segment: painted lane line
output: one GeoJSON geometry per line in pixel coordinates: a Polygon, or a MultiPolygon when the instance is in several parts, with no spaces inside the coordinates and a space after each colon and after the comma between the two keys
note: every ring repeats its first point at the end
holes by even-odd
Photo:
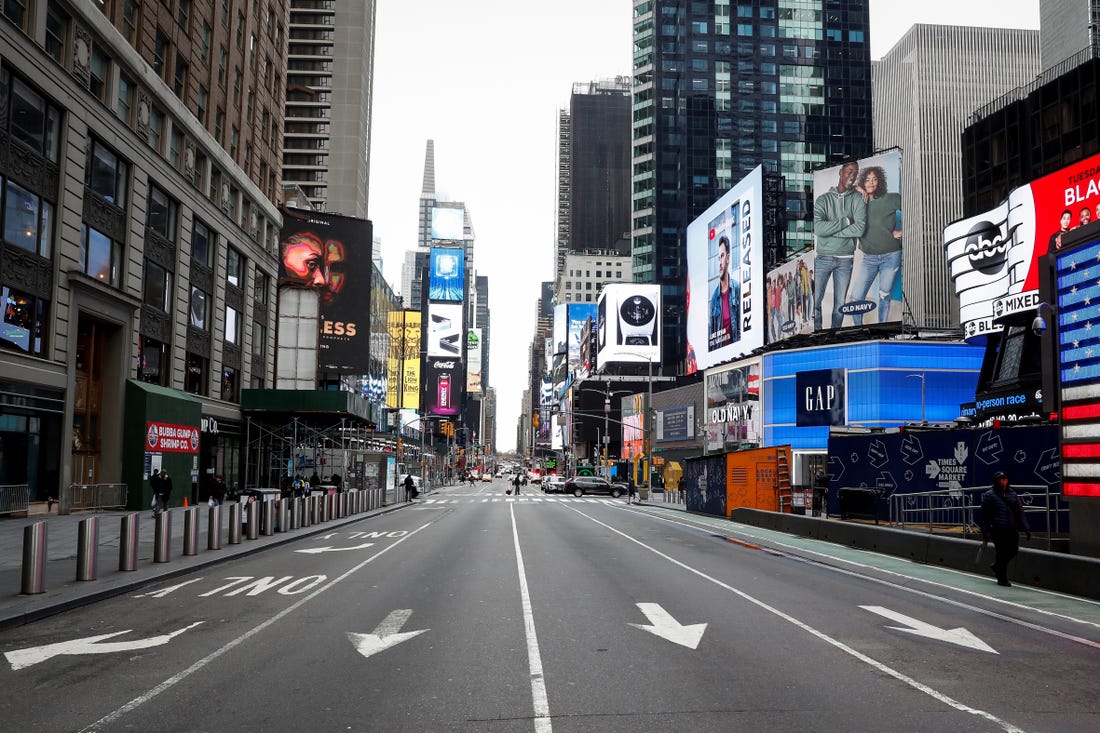
{"type": "Polygon", "coordinates": [[[4,654],[11,665],[13,671],[29,667],[57,656],[68,655],[102,654],[124,652],[146,649],[166,644],[177,636],[203,623],[198,621],[176,631],[143,639],[102,643],[107,639],[129,633],[131,629],[89,637],[11,651],[4,654]]]}
{"type": "Polygon", "coordinates": [[[99,731],[113,723],[126,714],[145,704],[241,644],[250,639],[349,577],[367,565],[431,525],[429,521],[358,564],[333,580],[232,640],[180,672],[81,730],[80,733],[91,733],[99,731]]]}
{"type": "Polygon", "coordinates": [[[681,568],[724,589],[750,603],[799,628],[861,662],[956,710],[987,720],[997,725],[1006,733],[1026,733],[1022,729],[990,712],[969,706],[861,652],[794,617],[749,594],[682,562],[607,524],[577,509],[573,509],[576,513],[681,568]]]}
{"type": "Polygon", "coordinates": [[[515,516],[514,507],[510,507],[510,511],[520,590],[528,655],[534,715],[534,729],[536,733],[551,733],[552,729],[548,699],[540,651],[533,616],[533,608],[529,592],[525,569],[515,516]]]}
{"type": "Polygon", "coordinates": [[[428,631],[429,629],[400,633],[400,630],[412,613],[412,609],[395,609],[369,634],[347,632],[348,639],[362,656],[368,657],[428,631]]]}
{"type": "Polygon", "coordinates": [[[888,626],[887,628],[954,644],[965,647],[997,654],[996,651],[966,629],[961,627],[953,629],[944,629],[913,618],[880,606],[860,606],[860,608],[904,625],[900,627],[888,626]]]}

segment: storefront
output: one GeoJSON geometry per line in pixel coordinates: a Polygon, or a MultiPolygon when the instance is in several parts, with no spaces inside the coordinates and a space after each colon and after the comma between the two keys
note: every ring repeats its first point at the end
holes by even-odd
{"type": "Polygon", "coordinates": [[[238,419],[233,419],[204,412],[201,416],[199,458],[199,473],[192,501],[205,502],[209,497],[209,488],[216,475],[221,475],[226,486],[231,490],[236,490],[243,486],[243,479],[241,458],[242,454],[242,422],[238,419]]]}
{"type": "Polygon", "coordinates": [[[172,481],[171,505],[181,504],[184,497],[191,498],[193,484],[198,482],[202,402],[186,393],[131,379],[126,384],[122,478],[129,488],[127,504],[129,509],[142,509],[150,506],[152,495],[148,479],[152,471],[165,469],[172,481]]]}
{"type": "MultiPolygon", "coordinates": [[[[63,391],[16,382],[0,381],[0,485],[25,484],[29,487],[29,501],[44,501],[50,497],[58,497],[61,479],[62,426],[64,417],[65,399],[63,391]]],[[[74,434],[74,452],[78,448],[74,434]]]]}

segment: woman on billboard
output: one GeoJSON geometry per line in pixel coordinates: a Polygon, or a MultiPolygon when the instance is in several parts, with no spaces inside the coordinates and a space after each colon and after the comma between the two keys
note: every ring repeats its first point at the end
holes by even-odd
{"type": "MultiPolygon", "coordinates": [[[[898,193],[888,193],[886,173],[881,166],[868,166],[862,170],[856,184],[856,190],[866,201],[866,228],[859,241],[859,248],[862,253],[862,261],[854,277],[848,298],[849,302],[865,300],[869,289],[877,277],[877,295],[876,306],[879,324],[888,321],[894,284],[901,266],[902,258],[901,197],[898,193]]],[[[853,318],[855,325],[863,325],[863,313],[855,313],[853,318]]]]}

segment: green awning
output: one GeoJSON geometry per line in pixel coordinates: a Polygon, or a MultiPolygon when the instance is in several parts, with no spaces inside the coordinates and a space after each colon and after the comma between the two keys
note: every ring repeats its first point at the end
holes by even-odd
{"type": "Polygon", "coordinates": [[[358,418],[366,422],[371,422],[367,401],[350,392],[331,390],[289,390],[267,389],[244,389],[241,396],[241,413],[292,414],[312,413],[358,418]]]}

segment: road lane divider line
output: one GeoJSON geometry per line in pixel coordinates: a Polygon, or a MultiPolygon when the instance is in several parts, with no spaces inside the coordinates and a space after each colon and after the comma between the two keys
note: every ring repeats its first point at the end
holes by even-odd
{"type": "Polygon", "coordinates": [[[517,525],[513,506],[510,511],[524,621],[524,625],[529,664],[534,716],[534,730],[538,733],[551,733],[552,729],[548,699],[541,656],[533,616],[533,608],[529,592],[522,552],[520,544],[517,525]]]}
{"type": "Polygon", "coordinates": [[[863,653],[773,606],[745,592],[684,563],[637,539],[577,509],[573,509],[576,513],[681,568],[728,591],[767,612],[799,628],[861,662],[956,710],[984,719],[998,726],[1006,733],[1027,733],[1023,730],[990,712],[969,706],[889,666],[863,653]]]}
{"type": "Polygon", "coordinates": [[[97,732],[176,685],[233,649],[266,629],[318,596],[335,586],[375,560],[432,524],[429,522],[422,525],[311,593],[292,604],[196,662],[83,729],[79,733],[92,733],[97,732]]]}

